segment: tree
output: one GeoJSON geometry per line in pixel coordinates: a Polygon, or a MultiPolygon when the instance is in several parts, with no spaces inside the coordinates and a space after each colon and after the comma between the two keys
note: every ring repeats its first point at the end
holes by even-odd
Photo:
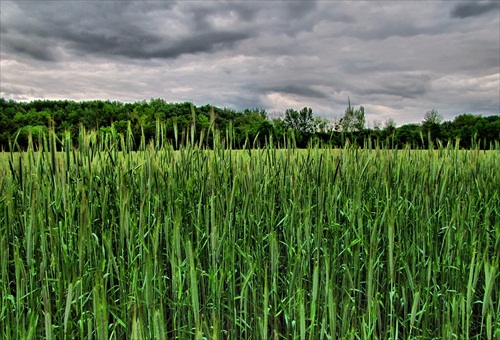
{"type": "Polygon", "coordinates": [[[471,147],[478,136],[477,123],[482,118],[469,113],[465,113],[456,117],[453,122],[453,136],[460,139],[460,146],[467,148],[471,147]]]}
{"type": "Polygon", "coordinates": [[[280,117],[275,117],[277,118],[272,119],[273,131],[273,137],[276,142],[283,142],[285,136],[286,130],[286,128],[284,122],[280,117]]]}
{"type": "Polygon", "coordinates": [[[235,140],[238,146],[242,146],[244,142],[248,138],[252,143],[255,138],[259,132],[259,129],[263,121],[267,121],[262,115],[257,112],[248,111],[248,112],[238,117],[236,117],[233,121],[235,133],[235,140]]]}
{"type": "Polygon", "coordinates": [[[261,145],[264,145],[265,143],[270,141],[270,138],[273,133],[273,125],[269,120],[265,119],[261,121],[257,129],[259,138],[258,138],[261,145]]]}
{"type": "Polygon", "coordinates": [[[431,142],[437,139],[442,139],[441,129],[440,125],[443,119],[436,109],[433,109],[426,112],[424,116],[424,120],[422,124],[422,131],[424,134],[424,136],[427,135],[431,142]]]}
{"type": "Polygon", "coordinates": [[[267,119],[267,113],[265,109],[259,108],[255,108],[249,109],[247,108],[243,110],[242,114],[244,115],[257,114],[261,116],[262,118],[267,119]]]}
{"type": "Polygon", "coordinates": [[[385,123],[384,126],[384,130],[388,132],[390,134],[394,133],[396,129],[396,123],[394,119],[392,118],[388,118],[385,123]]]}
{"type": "Polygon", "coordinates": [[[285,111],[284,124],[287,129],[292,129],[295,131],[306,135],[312,133],[314,130],[314,123],[313,112],[312,108],[305,107],[300,111],[292,109],[288,109],[285,111]]]}
{"type": "Polygon", "coordinates": [[[346,108],[344,116],[340,119],[339,124],[342,131],[347,132],[357,132],[362,131],[365,127],[366,122],[365,117],[365,110],[363,106],[361,106],[356,111],[352,105],[351,107],[350,99],[348,99],[348,107],[346,108]]]}
{"type": "Polygon", "coordinates": [[[410,145],[412,147],[418,145],[419,139],[419,132],[420,126],[417,124],[405,124],[396,129],[396,137],[397,145],[402,148],[406,145],[410,145]]]}
{"type": "Polygon", "coordinates": [[[484,139],[485,147],[487,147],[493,144],[495,140],[500,140],[500,116],[489,116],[484,118],[484,125],[480,134],[480,138],[484,139]]]}
{"type": "Polygon", "coordinates": [[[394,143],[396,128],[396,123],[394,119],[392,118],[388,118],[385,123],[381,134],[382,140],[387,142],[391,147],[394,147],[394,143]]]}
{"type": "Polygon", "coordinates": [[[334,129],[333,128],[331,124],[330,120],[324,118],[318,117],[314,119],[314,132],[317,133],[325,133],[329,132],[334,129]]]}
{"type": "Polygon", "coordinates": [[[441,116],[436,109],[431,109],[425,113],[424,118],[423,124],[440,124],[443,120],[442,114],[441,116]]]}
{"type": "MultiPolygon", "coordinates": [[[[475,147],[487,148],[494,147],[500,139],[500,116],[496,115],[488,117],[467,113],[458,116],[452,121],[443,121],[443,117],[434,109],[426,111],[421,124],[408,124],[397,128],[394,119],[389,119],[385,124],[380,121],[373,121],[373,130],[366,127],[364,107],[354,108],[348,99],[348,106],[341,119],[314,118],[312,109],[305,107],[299,111],[290,108],[281,116],[272,119],[273,113],[268,114],[264,109],[255,108],[238,111],[228,108],[219,108],[208,105],[196,107],[189,102],[179,103],[167,103],[162,98],[126,103],[96,100],[77,102],[66,100],[61,101],[39,100],[28,102],[17,102],[0,98],[0,150],[9,148],[9,142],[20,132],[18,142],[25,146],[30,132],[36,137],[44,128],[53,129],[60,138],[68,131],[76,142],[81,124],[89,130],[109,132],[127,133],[130,125],[136,144],[140,141],[142,133],[148,143],[152,141],[156,135],[157,120],[161,122],[166,139],[185,141],[191,137],[192,130],[194,140],[209,128],[219,131],[223,137],[226,131],[230,132],[236,145],[243,145],[247,137],[253,147],[263,146],[272,137],[273,145],[288,145],[293,141],[297,147],[303,147],[313,140],[320,140],[333,146],[343,146],[348,139],[362,147],[369,138],[372,142],[377,140],[389,147],[402,147],[406,145],[425,148],[438,140],[444,144],[460,139],[460,147],[466,148],[475,147]]],[[[210,139],[214,134],[204,133],[204,141],[211,146],[210,139]]]]}
{"type": "Polygon", "coordinates": [[[283,122],[286,130],[293,131],[293,134],[298,147],[302,147],[306,145],[309,138],[314,131],[315,123],[314,121],[312,108],[305,107],[299,111],[292,109],[287,109],[285,112],[285,116],[283,122]]]}
{"type": "Polygon", "coordinates": [[[163,121],[167,119],[167,109],[168,105],[164,99],[160,98],[151,98],[149,102],[149,106],[152,113],[155,119],[160,119],[158,120],[163,121]]]}

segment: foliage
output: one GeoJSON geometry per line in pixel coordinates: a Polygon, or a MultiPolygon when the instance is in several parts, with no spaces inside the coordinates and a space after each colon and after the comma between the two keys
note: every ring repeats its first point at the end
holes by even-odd
{"type": "Polygon", "coordinates": [[[285,116],[283,120],[284,128],[292,132],[298,146],[304,147],[312,134],[315,130],[315,121],[313,115],[313,109],[305,107],[299,111],[290,108],[285,111],[285,116]]]}
{"type": "Polygon", "coordinates": [[[305,134],[311,134],[314,130],[314,126],[313,109],[305,107],[299,111],[292,109],[287,109],[285,112],[284,124],[287,129],[292,129],[300,133],[305,134]]]}
{"type": "Polygon", "coordinates": [[[365,118],[365,114],[364,107],[360,106],[356,111],[352,105],[351,107],[350,98],[348,101],[348,107],[346,108],[344,116],[340,119],[339,124],[343,132],[358,132],[362,131],[365,127],[366,122],[365,118]]]}
{"type": "Polygon", "coordinates": [[[442,123],[443,119],[442,115],[440,115],[436,109],[431,109],[425,113],[424,118],[423,124],[438,124],[442,123]]]}
{"type": "Polygon", "coordinates": [[[337,123],[314,116],[312,108],[305,107],[299,111],[292,108],[286,110],[282,117],[269,118],[265,110],[256,108],[239,111],[207,105],[197,107],[188,102],[180,103],[171,103],[159,98],[129,103],[96,100],[79,102],[69,101],[36,100],[31,102],[17,102],[0,98],[0,149],[8,150],[14,141],[20,147],[27,148],[27,131],[33,127],[54,128],[58,138],[63,138],[68,131],[73,141],[77,145],[80,127],[96,131],[113,127],[119,134],[124,134],[130,126],[133,136],[134,145],[138,146],[143,133],[148,143],[155,136],[157,123],[163,124],[162,137],[172,142],[185,140],[193,134],[194,140],[202,140],[206,147],[213,147],[213,134],[208,130],[213,129],[221,130],[221,139],[231,139],[234,148],[252,147],[257,148],[272,142],[274,146],[284,146],[291,143],[298,147],[305,147],[311,142],[337,147],[353,142],[362,147],[375,142],[391,148],[402,148],[407,144],[414,148],[426,148],[458,140],[461,148],[473,148],[477,145],[485,149],[492,148],[500,139],[500,116],[483,117],[466,113],[458,116],[452,121],[442,122],[442,116],[435,110],[429,110],[425,115],[422,123],[397,127],[394,120],[388,120],[382,130],[380,122],[376,122],[373,129],[366,129],[365,107],[354,108],[349,100],[343,116],[337,123]],[[194,121],[192,107],[195,113],[194,121]]]}

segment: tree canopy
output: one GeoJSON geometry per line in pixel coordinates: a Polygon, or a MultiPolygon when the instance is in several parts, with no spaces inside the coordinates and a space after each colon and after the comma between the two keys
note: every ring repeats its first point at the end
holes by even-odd
{"type": "Polygon", "coordinates": [[[477,147],[490,148],[500,141],[500,115],[486,117],[465,113],[457,116],[451,121],[445,121],[435,108],[423,114],[423,121],[419,124],[408,124],[397,127],[393,119],[389,119],[382,129],[380,122],[375,122],[373,130],[366,127],[365,107],[353,108],[349,98],[347,107],[341,119],[337,121],[314,116],[313,108],[305,107],[299,110],[292,108],[287,109],[282,116],[271,119],[267,112],[261,108],[246,109],[239,111],[228,108],[220,108],[209,105],[195,106],[190,102],[171,103],[159,98],[128,103],[113,101],[94,100],[77,102],[68,100],[36,100],[29,102],[19,102],[0,98],[0,150],[8,150],[14,142],[17,147],[22,148],[26,146],[30,134],[34,136],[53,130],[60,138],[67,133],[76,140],[81,128],[97,131],[104,134],[110,133],[111,126],[118,134],[130,131],[136,144],[140,141],[142,135],[149,142],[158,135],[157,127],[161,125],[162,139],[185,141],[192,138],[198,140],[202,138],[209,148],[213,135],[208,131],[215,128],[223,138],[230,138],[233,147],[259,147],[271,142],[277,147],[286,145],[286,140],[293,139],[297,147],[303,147],[313,142],[334,147],[341,147],[347,140],[360,146],[379,144],[394,148],[401,148],[407,145],[414,148],[426,148],[433,144],[459,141],[460,147],[465,148],[477,147]]]}

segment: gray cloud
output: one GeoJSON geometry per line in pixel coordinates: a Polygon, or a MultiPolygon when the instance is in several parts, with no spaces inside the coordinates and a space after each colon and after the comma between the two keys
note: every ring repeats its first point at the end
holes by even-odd
{"type": "Polygon", "coordinates": [[[210,52],[231,47],[239,41],[249,38],[248,34],[244,32],[218,31],[210,31],[190,35],[181,39],[175,39],[163,38],[159,36],[146,34],[137,34],[133,35],[127,34],[110,36],[99,32],[89,32],[81,33],[74,37],[69,45],[75,52],[82,53],[88,53],[107,56],[120,56],[135,59],[140,59],[163,58],[167,59],[179,57],[184,54],[194,54],[204,52],[210,52]]]}
{"type": "Polygon", "coordinates": [[[419,35],[432,33],[432,30],[415,26],[413,23],[402,20],[400,21],[393,20],[389,21],[385,21],[376,27],[365,26],[361,24],[354,28],[347,28],[336,34],[339,36],[348,36],[358,38],[364,40],[383,40],[392,37],[411,37],[419,35]]]}
{"type": "Polygon", "coordinates": [[[180,41],[176,41],[170,46],[158,49],[154,48],[150,52],[145,54],[146,57],[167,58],[171,58],[179,56],[183,54],[193,54],[203,52],[211,52],[232,47],[239,41],[250,38],[250,34],[243,32],[217,31],[212,31],[214,32],[203,33],[189,37],[180,41]]]}
{"type": "Polygon", "coordinates": [[[500,9],[500,1],[490,1],[484,2],[472,1],[470,2],[460,3],[455,6],[451,12],[451,16],[454,18],[464,18],[482,15],[491,11],[498,10],[500,9]]]}
{"type": "Polygon", "coordinates": [[[499,114],[500,71],[498,30],[500,19],[493,2],[461,3],[446,1],[420,3],[412,1],[216,1],[2,1],[0,32],[1,55],[0,96],[20,100],[41,98],[102,99],[129,101],[161,97],[169,101],[193,101],[196,105],[211,104],[230,108],[262,107],[271,112],[282,112],[288,108],[312,107],[316,113],[326,117],[343,115],[349,97],[352,103],[365,106],[368,117],[383,120],[391,116],[399,123],[420,121],[427,110],[437,108],[446,118],[467,111],[484,114],[499,114]],[[454,20],[483,14],[480,20],[454,20]]]}
{"type": "MultiPolygon", "coordinates": [[[[209,16],[216,13],[217,7],[210,10],[203,7],[195,8],[189,13],[184,13],[176,22],[186,21],[193,24],[187,27],[197,27],[194,31],[185,30],[179,35],[169,31],[167,26],[158,30],[158,26],[148,29],[149,19],[153,18],[158,24],[162,22],[162,17],[170,14],[172,3],[167,4],[127,2],[121,3],[112,1],[96,3],[90,2],[77,3],[84,6],[77,9],[74,2],[50,3],[52,10],[42,7],[40,2],[32,7],[26,7],[26,3],[19,3],[27,18],[25,22],[7,21],[1,29],[15,32],[22,39],[7,39],[2,46],[32,57],[39,60],[56,60],[51,50],[59,45],[70,48],[75,55],[94,54],[112,57],[120,56],[130,58],[146,59],[153,58],[175,58],[183,54],[209,52],[234,46],[238,41],[249,38],[250,34],[242,31],[216,28],[209,20],[209,16]]],[[[237,19],[241,16],[252,17],[240,6],[237,11],[237,19]]]]}
{"type": "Polygon", "coordinates": [[[404,79],[406,78],[398,79],[395,77],[396,81],[386,84],[381,84],[380,87],[363,90],[359,90],[359,93],[366,95],[381,95],[401,97],[401,98],[410,99],[420,98],[431,90],[431,87],[429,79],[404,79]]]}
{"type": "Polygon", "coordinates": [[[298,84],[296,85],[283,85],[264,87],[260,88],[263,92],[268,93],[276,92],[286,94],[294,95],[311,98],[318,98],[325,99],[329,97],[323,92],[315,89],[311,86],[303,84],[298,84]]]}
{"type": "Polygon", "coordinates": [[[10,37],[6,37],[2,45],[7,47],[7,49],[12,51],[12,53],[17,53],[21,55],[30,57],[40,61],[55,61],[56,57],[55,55],[46,44],[39,40],[32,41],[22,37],[11,39],[10,37]]]}
{"type": "Polygon", "coordinates": [[[288,11],[292,18],[295,18],[306,15],[314,11],[317,7],[317,1],[311,0],[305,0],[303,1],[294,1],[286,2],[285,5],[286,6],[288,11]]]}

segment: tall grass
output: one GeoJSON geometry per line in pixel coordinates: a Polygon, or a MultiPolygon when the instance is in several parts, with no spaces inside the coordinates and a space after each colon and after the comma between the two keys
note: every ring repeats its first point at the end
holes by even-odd
{"type": "Polygon", "coordinates": [[[500,247],[500,151],[459,150],[451,145],[434,150],[340,149],[272,149],[236,151],[218,141],[213,150],[204,150],[188,142],[177,151],[158,137],[150,146],[141,141],[138,152],[133,152],[131,135],[113,137],[82,131],[75,149],[69,137],[58,141],[54,135],[40,139],[41,149],[2,155],[0,174],[0,338],[98,338],[193,338],[200,339],[287,338],[310,339],[351,338],[374,339],[462,338],[491,339],[500,337],[499,251],[500,247]]]}

